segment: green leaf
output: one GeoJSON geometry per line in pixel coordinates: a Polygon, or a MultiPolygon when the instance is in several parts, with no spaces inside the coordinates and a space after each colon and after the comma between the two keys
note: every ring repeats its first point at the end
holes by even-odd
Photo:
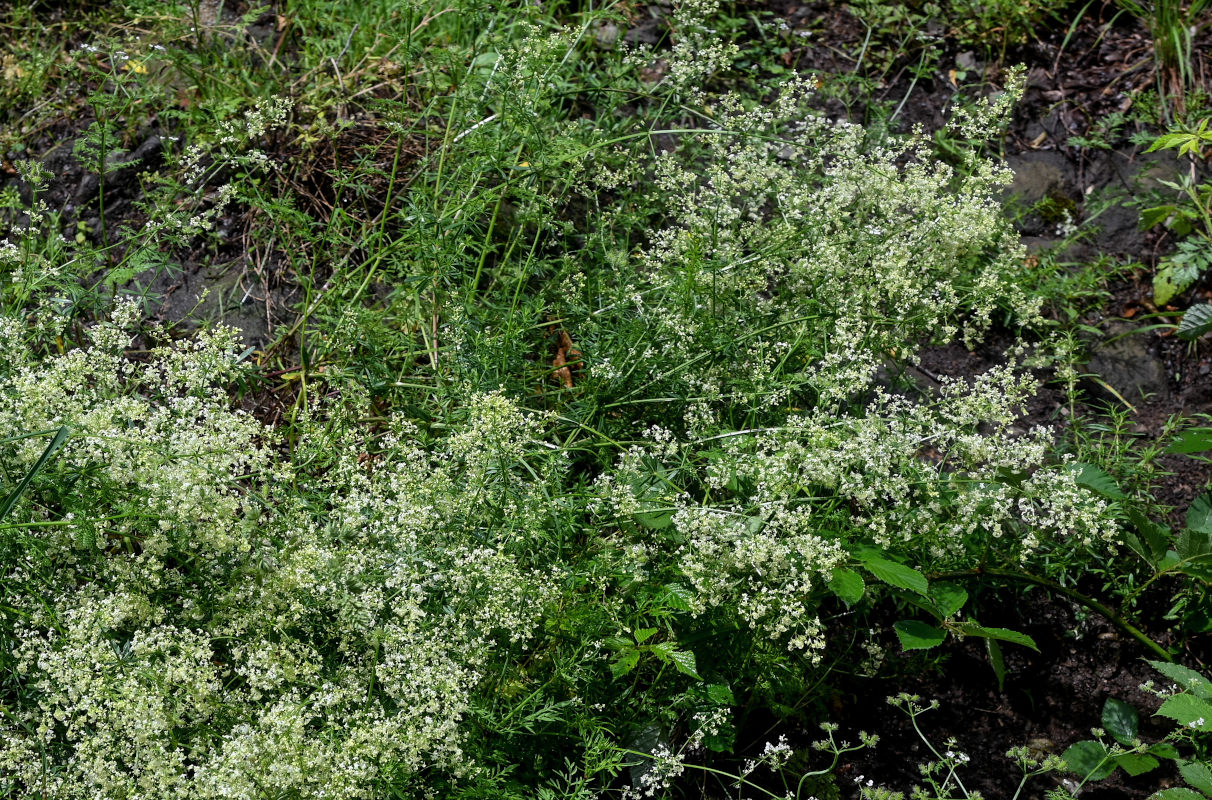
{"type": "Polygon", "coordinates": [[[1108,499],[1117,500],[1126,497],[1111,476],[1100,468],[1090,464],[1076,462],[1069,465],[1070,471],[1074,473],[1074,479],[1076,483],[1108,499]]]}
{"type": "Polygon", "coordinates": [[[1172,719],[1184,726],[1201,731],[1212,730],[1212,704],[1191,694],[1182,693],[1174,695],[1166,699],[1155,714],[1172,719]]]}
{"type": "Polygon", "coordinates": [[[1164,742],[1152,744],[1147,750],[1147,752],[1160,758],[1165,758],[1173,760],[1178,759],[1180,754],[1176,747],[1171,744],[1164,742]]]}
{"type": "Polygon", "coordinates": [[[71,434],[70,428],[64,424],[57,432],[55,436],[47,446],[38,460],[31,468],[16,487],[8,494],[0,505],[0,520],[5,519],[23,495],[34,478],[54,455],[66,442],[71,434]]]}
{"type": "Polygon", "coordinates": [[[940,618],[945,618],[953,616],[963,607],[968,598],[968,593],[962,586],[952,583],[934,583],[929,586],[929,596],[934,602],[940,618]]]}
{"type": "Polygon", "coordinates": [[[1003,628],[982,626],[974,622],[966,622],[960,625],[960,632],[966,636],[973,636],[1004,641],[1021,645],[1039,652],[1037,645],[1029,635],[1003,628]]]}
{"type": "Polygon", "coordinates": [[[852,606],[861,600],[865,591],[865,583],[860,573],[844,568],[835,568],[829,581],[829,589],[848,606],[852,606]]]}
{"type": "Polygon", "coordinates": [[[1193,790],[1182,787],[1175,787],[1158,791],[1149,797],[1149,800],[1207,800],[1203,795],[1193,790]]]}
{"type": "Polygon", "coordinates": [[[1183,689],[1190,691],[1197,697],[1207,700],[1212,700],[1212,682],[1198,672],[1182,665],[1169,662],[1151,660],[1147,662],[1155,669],[1183,689]]]}
{"type": "MultiPolygon", "coordinates": [[[[1212,533],[1206,533],[1188,528],[1180,531],[1175,543],[1175,549],[1181,559],[1205,564],[1212,560],[1212,533]]],[[[1189,569],[1191,565],[1184,565],[1184,569],[1189,569]]]]}
{"type": "Polygon", "coordinates": [[[1178,434],[1164,452],[1168,454],[1187,454],[1212,450],[1212,428],[1190,428],[1178,434]]]}
{"type": "Polygon", "coordinates": [[[1186,527],[1193,531],[1212,535],[1212,494],[1206,493],[1196,499],[1189,508],[1186,515],[1186,527]]]}
{"type": "Polygon", "coordinates": [[[1164,263],[1158,270],[1153,280],[1154,296],[1154,303],[1159,306],[1166,304],[1174,297],[1189,288],[1199,276],[1200,270],[1192,264],[1171,260],[1164,263]]]}
{"type": "Polygon", "coordinates": [[[668,584],[663,587],[663,591],[660,596],[660,602],[667,608],[678,611],[687,612],[691,611],[691,607],[690,603],[693,598],[693,592],[688,588],[679,584],[668,584]]]}
{"type": "Polygon", "coordinates": [[[610,665],[612,676],[617,679],[630,672],[638,665],[640,657],[640,651],[633,649],[622,651],[610,665]]]}
{"type": "Polygon", "coordinates": [[[1165,222],[1170,217],[1177,212],[1178,208],[1174,205],[1165,205],[1142,210],[1140,214],[1140,229],[1146,230],[1165,222]]]}
{"type": "Polygon", "coordinates": [[[1138,732],[1138,712],[1132,705],[1112,697],[1108,697],[1104,704],[1102,712],[1102,727],[1120,743],[1131,748],[1138,732]]]}
{"type": "Polygon", "coordinates": [[[1168,527],[1154,522],[1136,508],[1130,508],[1127,513],[1128,518],[1135,527],[1140,537],[1134,549],[1148,562],[1155,565],[1164,556],[1172,541],[1172,533],[1168,527]]]}
{"type": "Polygon", "coordinates": [[[1179,767],[1180,774],[1189,785],[1207,794],[1212,794],[1212,771],[1207,763],[1198,761],[1180,762],[1179,767]]]}
{"type": "Polygon", "coordinates": [[[920,571],[882,557],[877,551],[867,548],[863,548],[855,555],[867,570],[877,579],[898,588],[905,589],[916,593],[925,596],[928,590],[928,581],[920,571]]]}
{"type": "Polygon", "coordinates": [[[694,653],[689,651],[673,650],[668,653],[670,661],[679,672],[697,680],[702,680],[701,676],[698,674],[696,660],[694,653]]]}
{"type": "Polygon", "coordinates": [[[1123,753],[1114,757],[1117,766],[1122,767],[1129,775],[1134,776],[1140,775],[1148,772],[1156,768],[1159,764],[1158,760],[1152,756],[1136,753],[1123,753]]]}
{"type": "Polygon", "coordinates": [[[998,685],[999,692],[1003,691],[1005,679],[1007,673],[1003,655],[1000,646],[995,639],[985,639],[986,648],[990,663],[995,675],[998,685]]]}
{"type": "Polygon", "coordinates": [[[634,637],[637,644],[641,644],[658,632],[658,628],[643,628],[635,631],[634,633],[634,637]]]}
{"type": "Polygon", "coordinates": [[[735,703],[734,693],[727,684],[708,684],[706,687],[706,693],[709,700],[717,705],[730,706],[735,703]]]}
{"type": "Polygon", "coordinates": [[[946,632],[918,620],[900,620],[893,625],[903,650],[930,649],[942,643],[946,637],[946,632]]]}
{"type": "Polygon", "coordinates": [[[1185,341],[1191,341],[1197,339],[1212,330],[1212,304],[1204,303],[1189,307],[1183,315],[1176,332],[1177,337],[1185,341]]]}
{"type": "Polygon", "coordinates": [[[1097,741],[1087,740],[1076,743],[1068,748],[1062,756],[1068,769],[1086,781],[1099,781],[1110,775],[1115,769],[1117,765],[1110,757],[1106,747],[1097,741]]]}

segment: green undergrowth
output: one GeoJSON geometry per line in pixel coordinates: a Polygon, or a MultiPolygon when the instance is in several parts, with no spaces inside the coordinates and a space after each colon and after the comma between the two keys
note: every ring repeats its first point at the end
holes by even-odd
{"type": "MultiPolygon", "coordinates": [[[[981,623],[974,581],[1031,584],[1105,614],[1162,660],[1173,656],[1139,629],[1142,592],[1173,589],[1200,610],[1212,529],[1199,505],[1181,533],[1162,528],[1149,494],[1157,449],[1201,452],[1201,429],[1145,453],[1092,426],[1071,437],[1023,418],[1043,378],[1077,392],[1071,345],[1040,312],[1054,298],[1023,276],[1027,256],[995,198],[1010,177],[1004,166],[964,147],[939,162],[933,131],[892,138],[811,111],[813,82],[790,77],[736,92],[739,46],[711,26],[724,9],[700,0],[675,7],[656,46],[632,48],[607,33],[638,22],[636,8],[306,2],[204,23],[203,7],[140,3],[104,40],[72,41],[58,93],[85,92],[74,153],[97,190],[83,201],[103,225],[74,236],[53,174],[20,160],[2,197],[9,236],[0,249],[0,471],[0,795],[49,798],[596,797],[829,794],[834,766],[875,737],[829,725],[829,697],[843,677],[878,676],[894,656],[973,636],[986,643],[992,682],[1008,680],[1002,648],[1038,647],[1024,632],[981,623]],[[161,282],[229,253],[238,218],[245,253],[259,252],[299,294],[272,342],[255,349],[222,324],[193,333],[160,320],[161,282]],[[925,389],[907,379],[923,347],[981,344],[992,329],[1009,343],[996,368],[925,389]],[[130,185],[122,164],[154,119],[164,144],[160,162],[140,171],[138,198],[107,217],[105,197],[130,185]],[[757,750],[737,732],[772,714],[790,731],[825,728],[817,749],[795,754],[783,739],[757,750]],[[1128,576],[1090,587],[1089,574],[1128,576]]],[[[999,95],[957,107],[945,133],[957,142],[994,137],[1023,84],[1011,70],[999,95]]]]}

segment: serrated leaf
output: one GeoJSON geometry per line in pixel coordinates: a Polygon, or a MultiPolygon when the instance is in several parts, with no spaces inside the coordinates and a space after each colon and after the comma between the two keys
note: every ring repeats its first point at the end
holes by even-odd
{"type": "Polygon", "coordinates": [[[636,643],[642,643],[658,632],[658,628],[641,628],[643,629],[638,629],[634,632],[634,636],[636,643]]]}
{"type": "Polygon", "coordinates": [[[989,639],[993,639],[1018,644],[1039,652],[1037,645],[1029,635],[1003,628],[983,626],[973,622],[965,622],[960,627],[960,632],[967,636],[975,636],[989,639]]]}
{"type": "Polygon", "coordinates": [[[1204,303],[1189,307],[1183,315],[1176,332],[1177,337],[1186,341],[1195,340],[1212,330],[1212,304],[1204,303]]]}
{"type": "Polygon", "coordinates": [[[1190,428],[1177,435],[1164,452],[1168,454],[1187,454],[1212,450],[1212,428],[1190,428]]]}
{"type": "Polygon", "coordinates": [[[929,586],[929,596],[933,601],[940,618],[945,618],[953,616],[963,607],[968,598],[968,593],[962,586],[952,583],[934,583],[929,586]]]}
{"type": "Polygon", "coordinates": [[[1163,263],[1155,275],[1153,282],[1155,304],[1159,306],[1166,304],[1174,297],[1189,288],[1199,277],[1200,269],[1189,263],[1174,260],[1170,260],[1163,263]]]}
{"type": "Polygon", "coordinates": [[[1106,747],[1097,741],[1088,740],[1078,742],[1068,748],[1062,756],[1068,770],[1079,776],[1085,781],[1099,781],[1110,775],[1115,769],[1117,765],[1110,757],[1106,747]]]}
{"type": "Polygon", "coordinates": [[[1207,794],[1212,794],[1212,770],[1206,762],[1192,761],[1194,762],[1179,762],[1179,768],[1180,774],[1189,785],[1207,794]]]}
{"type": "Polygon", "coordinates": [[[1075,483],[1096,493],[1108,499],[1117,500],[1126,497],[1115,481],[1108,473],[1093,465],[1079,462],[1069,464],[1069,469],[1074,475],[1075,483]]]}
{"type": "MultiPolygon", "coordinates": [[[[1175,549],[1181,559],[1195,562],[1206,563],[1212,560],[1212,534],[1188,528],[1180,531],[1175,543],[1175,549]]],[[[1190,568],[1190,563],[1183,568],[1190,568]]]]}
{"type": "Polygon", "coordinates": [[[946,637],[946,632],[918,620],[900,620],[893,625],[903,650],[930,649],[942,643],[946,637]]]}
{"type": "Polygon", "coordinates": [[[735,702],[734,693],[727,684],[708,684],[706,687],[706,693],[709,700],[718,705],[732,706],[735,702]]]}
{"type": "Polygon", "coordinates": [[[1180,724],[1195,730],[1203,731],[1212,730],[1212,704],[1191,694],[1184,693],[1171,696],[1165,700],[1155,715],[1167,717],[1174,720],[1180,724]]]}
{"type": "Polygon", "coordinates": [[[1159,791],[1150,796],[1148,800],[1207,800],[1203,795],[1193,790],[1183,787],[1174,787],[1159,791]]]}
{"type": "MultiPolygon", "coordinates": [[[[1193,531],[1212,535],[1212,494],[1205,493],[1197,498],[1189,508],[1186,515],[1186,527],[1193,531]]],[[[1180,556],[1183,550],[1179,549],[1180,556]]]]}
{"type": "Polygon", "coordinates": [[[1131,705],[1118,699],[1109,697],[1105,702],[1102,712],[1102,727],[1120,743],[1128,747],[1132,747],[1134,741],[1137,737],[1139,720],[1137,710],[1131,705]]]}
{"type": "Polygon", "coordinates": [[[1137,509],[1131,507],[1126,514],[1136,529],[1140,537],[1139,543],[1145,546],[1138,551],[1149,563],[1156,564],[1164,556],[1172,541],[1172,533],[1168,527],[1154,522],[1137,509]]]}
{"type": "Polygon", "coordinates": [[[679,584],[669,584],[663,587],[663,591],[660,597],[661,603],[667,608],[679,611],[687,612],[691,611],[691,601],[693,598],[693,592],[688,588],[679,584]]]}
{"type": "Polygon", "coordinates": [[[1171,744],[1164,742],[1160,742],[1149,746],[1146,752],[1160,758],[1165,758],[1173,760],[1178,759],[1180,754],[1176,747],[1171,744]]]}
{"type": "Polygon", "coordinates": [[[843,568],[835,568],[829,581],[829,589],[848,606],[852,606],[861,600],[865,591],[865,583],[861,575],[855,571],[843,568]]]}
{"type": "Polygon", "coordinates": [[[630,672],[638,665],[640,657],[640,651],[632,649],[621,652],[617,658],[611,663],[610,668],[613,677],[617,679],[630,672]]]}
{"type": "Polygon", "coordinates": [[[1212,682],[1197,671],[1179,664],[1149,659],[1148,663],[1156,670],[1176,684],[1179,688],[1188,690],[1197,697],[1207,700],[1212,700],[1212,682]]]}
{"type": "Polygon", "coordinates": [[[1125,770],[1130,776],[1137,776],[1148,772],[1158,767],[1160,762],[1151,756],[1137,753],[1124,753],[1114,757],[1117,765],[1125,770]]]}
{"type": "Polygon", "coordinates": [[[1140,214],[1140,229],[1146,230],[1163,223],[1177,211],[1177,206],[1173,205],[1165,205],[1142,210],[1140,214]]]}
{"type": "Polygon", "coordinates": [[[856,555],[866,570],[879,580],[895,587],[908,590],[926,597],[928,589],[928,581],[920,571],[882,557],[878,552],[870,549],[862,549],[856,555]]]}
{"type": "Polygon", "coordinates": [[[668,653],[670,661],[679,672],[697,680],[702,680],[701,676],[698,674],[696,660],[694,653],[689,651],[673,650],[668,653]]]}

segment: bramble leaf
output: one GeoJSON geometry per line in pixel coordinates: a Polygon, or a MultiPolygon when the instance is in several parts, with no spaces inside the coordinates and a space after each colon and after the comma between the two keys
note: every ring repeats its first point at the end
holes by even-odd
{"type": "Polygon", "coordinates": [[[833,593],[838,597],[849,607],[857,603],[863,597],[865,590],[865,583],[861,575],[855,571],[843,568],[835,568],[829,581],[829,586],[833,593]]]}
{"type": "Polygon", "coordinates": [[[1184,726],[1197,730],[1203,731],[1212,730],[1212,704],[1191,694],[1182,693],[1168,697],[1155,714],[1173,719],[1184,726]]]}
{"type": "Polygon", "coordinates": [[[1138,727],[1138,712],[1132,705],[1112,697],[1108,697],[1104,704],[1102,712],[1102,727],[1109,733],[1121,744],[1131,747],[1137,737],[1138,727]]]}
{"type": "Polygon", "coordinates": [[[1183,689],[1187,689],[1197,697],[1207,700],[1212,700],[1212,682],[1197,671],[1179,664],[1155,660],[1147,662],[1155,669],[1183,689]]]}
{"type": "Polygon", "coordinates": [[[1096,781],[1104,779],[1114,771],[1117,765],[1113,759],[1109,757],[1109,752],[1103,744],[1092,740],[1079,741],[1071,746],[1063,753],[1062,758],[1066,763],[1067,768],[1087,781],[1096,781]]]}
{"type": "Polygon", "coordinates": [[[946,632],[918,620],[900,620],[893,625],[903,650],[930,649],[942,643],[946,637],[946,632]]]}
{"type": "Polygon", "coordinates": [[[1191,341],[1197,339],[1212,330],[1212,304],[1203,303],[1189,307],[1183,315],[1176,332],[1177,337],[1185,341],[1191,341]]]}
{"type": "Polygon", "coordinates": [[[1207,763],[1198,761],[1191,762],[1179,762],[1179,772],[1188,784],[1205,793],[1212,794],[1212,771],[1207,763]]]}
{"type": "Polygon", "coordinates": [[[1069,464],[1069,468],[1074,474],[1074,479],[1076,483],[1108,499],[1116,500],[1125,498],[1124,493],[1120,490],[1114,478],[1101,469],[1093,465],[1079,462],[1069,464]]]}
{"type": "Polygon", "coordinates": [[[960,627],[960,632],[968,636],[974,636],[1004,641],[1021,645],[1039,652],[1037,645],[1029,635],[1007,629],[995,627],[986,627],[973,622],[965,622],[960,627]]]}
{"type": "Polygon", "coordinates": [[[1178,434],[1164,452],[1168,454],[1187,454],[1212,450],[1212,428],[1190,428],[1178,434]]]}
{"type": "Polygon", "coordinates": [[[886,559],[873,549],[863,548],[855,554],[864,568],[879,580],[895,587],[905,589],[916,593],[925,596],[928,590],[928,581],[920,571],[899,563],[886,559]]]}

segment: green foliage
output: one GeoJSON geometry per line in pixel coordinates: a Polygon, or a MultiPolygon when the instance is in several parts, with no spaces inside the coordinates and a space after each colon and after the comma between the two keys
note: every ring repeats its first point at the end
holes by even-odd
{"type": "MultiPolygon", "coordinates": [[[[53,177],[32,160],[14,164],[23,184],[0,197],[13,240],[0,247],[0,439],[0,794],[68,797],[591,797],[675,794],[686,769],[726,775],[730,793],[806,797],[855,749],[826,722],[817,757],[777,740],[742,769],[727,761],[751,713],[818,725],[835,670],[877,672],[883,633],[909,650],[937,648],[949,638],[982,638],[999,683],[1007,675],[1001,645],[1037,646],[1025,633],[980,624],[968,580],[1027,577],[1039,586],[1109,564],[1124,540],[1151,573],[1206,581],[1212,538],[1203,503],[1178,535],[1152,522],[1127,467],[1056,453],[1053,432],[1016,426],[1038,387],[1032,369],[1065,364],[1022,272],[1026,255],[996,201],[1010,174],[973,147],[1001,129],[1023,81],[1012,71],[1003,95],[959,103],[944,132],[890,137],[815,113],[812,80],[742,81],[741,23],[706,0],[677,4],[658,49],[624,48],[603,33],[628,21],[621,8],[307,0],[277,14],[203,20],[202,4],[140,3],[146,37],[88,41],[71,68],[93,120],[80,126],[72,153],[98,180],[99,231],[68,228],[46,200],[53,177]],[[166,272],[215,265],[236,233],[269,282],[298,288],[272,343],[254,351],[223,325],[193,333],[155,323],[166,272]],[[915,395],[895,379],[926,345],[977,345],[995,324],[1021,333],[1001,367],[915,395]],[[137,214],[108,203],[145,121],[163,125],[164,163],[140,175],[137,214]],[[829,652],[841,607],[865,660],[829,652]],[[893,631],[865,632],[895,609],[893,631]],[[941,140],[953,147],[947,164],[933,156],[941,140]]],[[[962,759],[949,749],[925,779],[940,797],[958,786],[962,759]]],[[[963,36],[979,42],[1014,35],[985,18],[963,36]]],[[[1018,753],[1025,780],[1057,766],[1018,753]]],[[[1203,447],[1195,432],[1173,447],[1203,447]]]]}

